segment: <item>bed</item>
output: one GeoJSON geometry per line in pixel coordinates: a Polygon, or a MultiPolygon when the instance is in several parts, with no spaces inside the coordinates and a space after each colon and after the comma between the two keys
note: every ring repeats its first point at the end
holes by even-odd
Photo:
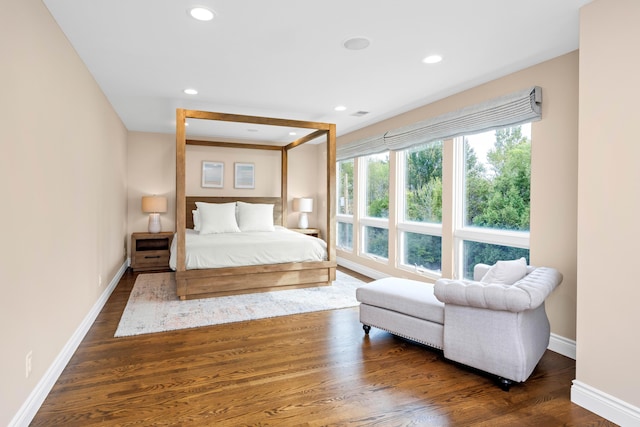
{"type": "MultiPolygon", "coordinates": [[[[180,299],[189,299],[326,285],[330,285],[335,278],[336,269],[334,196],[335,180],[335,125],[323,123],[178,109],[176,113],[176,233],[172,246],[172,267],[175,271],[177,295],[180,299]],[[242,265],[193,264],[189,259],[194,257],[187,252],[187,241],[194,242],[194,224],[192,212],[198,208],[197,203],[218,204],[243,203],[261,205],[273,205],[273,223],[275,230],[286,232],[294,240],[312,239],[317,245],[319,239],[285,230],[289,202],[287,185],[288,151],[317,138],[324,138],[326,142],[326,200],[321,203],[326,206],[323,228],[322,258],[309,258],[289,260],[277,259],[264,259],[259,263],[252,262],[242,265]],[[281,193],[279,197],[207,197],[186,195],[186,146],[190,144],[217,147],[230,147],[263,150],[278,150],[281,154],[281,193]],[[209,141],[186,139],[185,122],[187,118],[311,129],[311,133],[283,146],[267,144],[247,144],[222,141],[209,141]]],[[[216,236],[224,240],[237,237],[244,239],[248,237],[242,233],[233,233],[233,236],[216,236]]],[[[268,241],[267,235],[262,235],[263,240],[268,241]]]]}
{"type": "MultiPolygon", "coordinates": [[[[275,226],[273,231],[246,231],[210,234],[201,234],[197,231],[192,229],[186,229],[186,268],[190,270],[199,269],[219,268],[292,262],[326,261],[326,243],[320,239],[286,229],[280,226],[275,226]]],[[[172,244],[171,251],[170,266],[174,271],[176,267],[175,244],[172,244]]]]}

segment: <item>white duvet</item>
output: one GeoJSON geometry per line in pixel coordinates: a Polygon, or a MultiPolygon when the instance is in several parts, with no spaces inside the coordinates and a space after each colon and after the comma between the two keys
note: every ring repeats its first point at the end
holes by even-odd
{"type": "MultiPolygon", "coordinates": [[[[326,243],[320,239],[292,231],[276,225],[275,231],[208,234],[202,235],[191,229],[187,229],[185,234],[186,242],[186,270],[202,269],[297,262],[322,261],[327,259],[326,243]]],[[[174,237],[171,247],[170,268],[175,270],[177,265],[176,258],[177,239],[174,237]]]]}

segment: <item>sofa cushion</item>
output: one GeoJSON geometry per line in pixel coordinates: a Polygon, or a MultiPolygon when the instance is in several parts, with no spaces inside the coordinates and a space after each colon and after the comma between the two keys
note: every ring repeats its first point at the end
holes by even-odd
{"type": "Polygon", "coordinates": [[[361,287],[356,290],[356,297],[361,303],[383,308],[440,324],[444,324],[444,304],[434,297],[434,284],[399,278],[383,278],[367,284],[361,287]]]}
{"type": "Polygon", "coordinates": [[[511,285],[520,280],[527,274],[527,266],[526,259],[523,257],[517,260],[501,261],[497,261],[481,279],[481,283],[491,283],[496,284],[511,285]]]}

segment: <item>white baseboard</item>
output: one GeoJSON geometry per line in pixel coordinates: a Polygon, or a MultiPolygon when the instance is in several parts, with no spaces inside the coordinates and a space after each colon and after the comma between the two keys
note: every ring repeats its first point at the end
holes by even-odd
{"type": "Polygon", "coordinates": [[[79,346],[118,283],[128,267],[128,261],[125,261],[109,284],[105,289],[61,351],[13,418],[9,424],[10,427],[19,427],[28,426],[32,420],[71,358],[79,346]]]}
{"type": "Polygon", "coordinates": [[[548,349],[555,352],[570,358],[576,361],[576,341],[551,333],[548,349]]]}
{"type": "Polygon", "coordinates": [[[573,380],[571,391],[571,402],[576,404],[606,419],[623,427],[640,425],[640,409],[577,380],[573,380]]]}
{"type": "Polygon", "coordinates": [[[337,264],[344,267],[356,272],[364,275],[373,279],[380,279],[388,277],[390,275],[382,273],[378,271],[346,259],[337,256],[337,264]]]}

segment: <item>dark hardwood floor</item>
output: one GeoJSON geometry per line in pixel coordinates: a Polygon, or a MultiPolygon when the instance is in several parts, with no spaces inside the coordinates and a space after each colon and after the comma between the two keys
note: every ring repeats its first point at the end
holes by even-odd
{"type": "Polygon", "coordinates": [[[445,360],[440,352],[397,338],[373,327],[369,337],[365,336],[358,320],[358,308],[327,311],[216,326],[121,338],[113,336],[137,274],[127,271],[31,424],[35,426],[89,426],[93,425],[144,426],[152,425],[237,426],[249,425],[306,426],[334,425],[399,426],[411,425],[442,426],[614,426],[609,422],[570,402],[571,380],[575,378],[575,361],[548,350],[527,383],[514,385],[509,392],[501,391],[491,377],[445,360]]]}

